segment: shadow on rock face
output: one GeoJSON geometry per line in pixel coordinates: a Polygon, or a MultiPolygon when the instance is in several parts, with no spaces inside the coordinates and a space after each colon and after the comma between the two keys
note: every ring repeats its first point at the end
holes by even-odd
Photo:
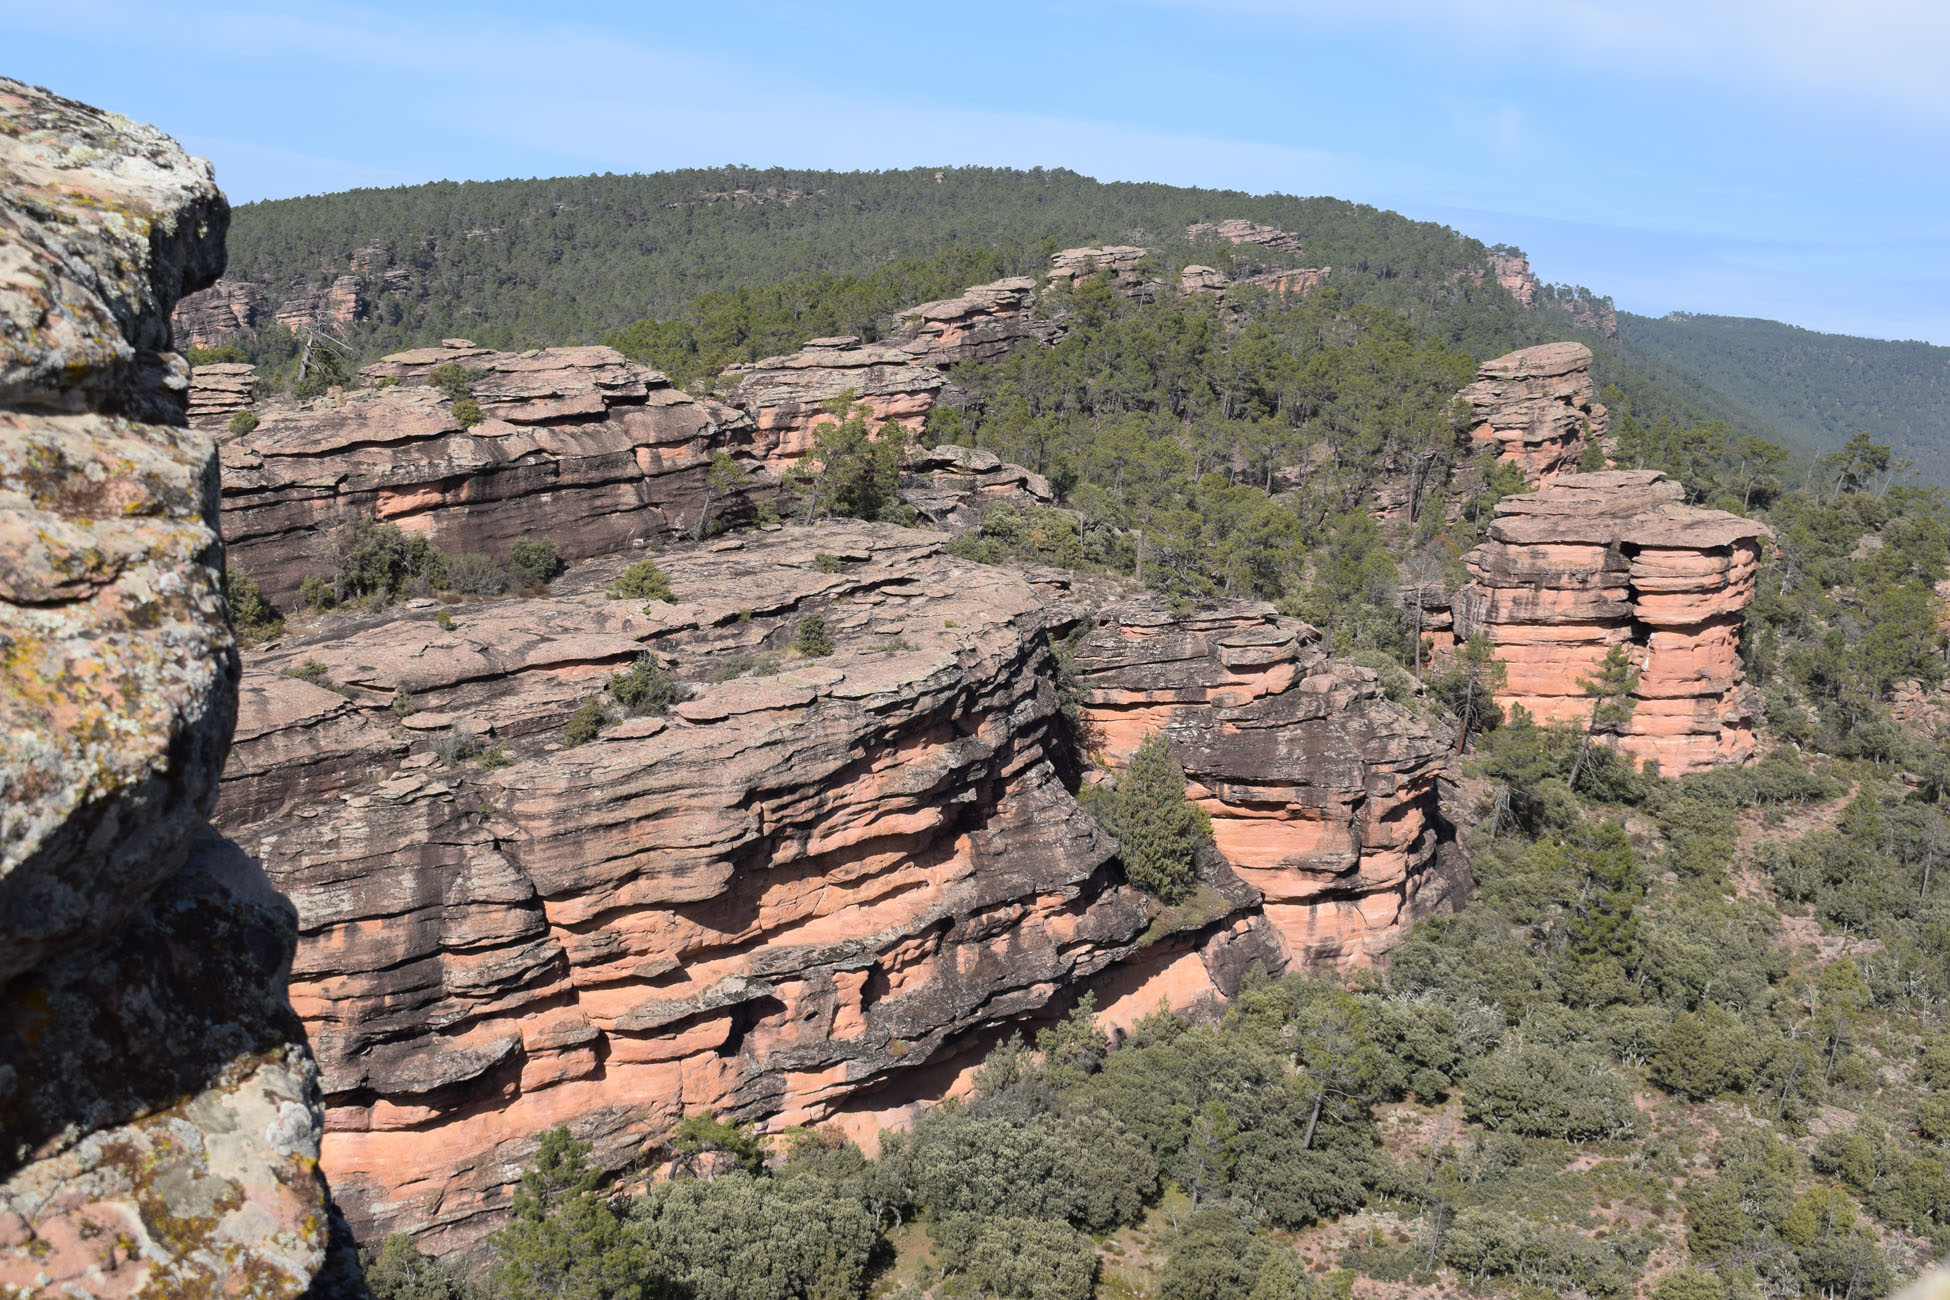
{"type": "Polygon", "coordinates": [[[316,1070],[284,991],[295,938],[295,912],[254,861],[232,842],[207,829],[194,842],[183,870],[156,890],[145,907],[108,940],[19,975],[0,992],[0,1286],[69,1287],[97,1295],[141,1288],[144,1273],[166,1272],[178,1283],[236,1281],[241,1269],[263,1282],[257,1294],[295,1294],[312,1277],[326,1246],[327,1202],[317,1163],[320,1135],[316,1070]]]}

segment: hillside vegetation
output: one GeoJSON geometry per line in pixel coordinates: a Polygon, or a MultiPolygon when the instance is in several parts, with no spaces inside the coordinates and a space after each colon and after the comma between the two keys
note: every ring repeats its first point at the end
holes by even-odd
{"type": "MultiPolygon", "coordinates": [[[[1873,1300],[1950,1247],[1950,820],[1950,736],[1898,698],[1928,697],[1950,669],[1937,585],[1950,567],[1950,510],[1941,491],[1898,482],[1890,446],[1863,435],[1802,464],[1715,390],[1655,356],[1594,339],[1617,463],[1669,471],[1697,502],[1760,516],[1774,532],[1739,651],[1763,702],[1763,762],[1674,780],[1484,698],[1487,662],[1426,663],[1400,592],[1431,581],[1452,588],[1494,502],[1527,487],[1520,473],[1464,455],[1453,394],[1484,356],[1566,334],[1565,321],[1469,274],[1481,246],[1448,231],[1329,201],[1231,198],[1197,209],[1185,192],[994,172],[971,212],[1014,193],[1008,213],[959,227],[933,204],[933,175],[915,172],[824,195],[660,209],[646,221],[708,227],[696,267],[639,246],[640,262],[684,281],[666,304],[613,287],[619,317],[567,306],[559,328],[596,334],[706,390],[724,365],[843,327],[871,331],[885,312],[973,276],[1040,265],[1032,232],[1061,243],[1149,234],[1161,274],[1189,260],[1274,255],[1173,241],[1170,230],[1190,216],[1256,216],[1299,231],[1348,274],[1301,298],[1123,297],[1104,274],[1050,296],[1068,326],[1060,343],[957,369],[958,399],[930,413],[930,437],[978,445],[1048,474],[1054,505],[991,508],[957,551],[987,562],[1032,562],[1146,583],[1183,609],[1221,596],[1263,598],[1320,626],[1334,651],[1374,668],[1383,689],[1453,737],[1462,707],[1477,715],[1458,762],[1478,895],[1461,913],[1420,923],[1380,972],[1253,976],[1233,1005],[1152,1017],[1115,1048],[1080,1014],[1000,1044],[964,1102],[942,1106],[868,1156],[836,1134],[796,1132],[773,1144],[708,1112],[691,1116],[641,1153],[669,1177],[604,1184],[566,1129],[550,1133],[479,1276],[418,1257],[405,1237],[388,1242],[371,1272],[379,1298],[946,1297],[1316,1300],[1468,1293],[1680,1300],[1873,1300]],[[910,241],[861,253],[855,228],[894,229],[870,193],[907,203],[910,241]],[[1111,194],[1093,228],[1077,195],[1111,194]],[[710,259],[735,244],[751,259],[743,270],[710,259]],[[1026,206],[1032,179],[1055,198],[1026,206]]],[[[851,513],[907,522],[892,485],[902,433],[840,403],[797,485],[804,514],[851,513]]],[[[1180,772],[1143,797],[1185,825],[1180,772]]],[[[428,290],[425,312],[480,310],[489,300],[428,290]]],[[[593,246],[564,245],[563,266],[598,266],[593,246]]],[[[361,342],[417,337],[403,315],[361,342]]]]}
{"type": "Polygon", "coordinates": [[[1661,318],[1620,314],[1619,333],[1638,352],[1689,372],[1774,426],[1783,439],[1822,451],[1836,450],[1857,432],[1865,432],[1914,464],[1920,475],[1934,482],[1950,482],[1950,349],[1920,342],[1898,342],[1821,333],[1769,320],[1683,313],[1661,318]]]}

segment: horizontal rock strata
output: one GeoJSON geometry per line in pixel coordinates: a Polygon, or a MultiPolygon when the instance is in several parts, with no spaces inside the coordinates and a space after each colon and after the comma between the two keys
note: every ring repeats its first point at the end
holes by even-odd
{"type": "Polygon", "coordinates": [[[292,923],[254,865],[206,830],[234,717],[238,663],[225,617],[214,448],[182,426],[188,367],[169,348],[170,305],[220,273],[229,211],[208,166],[153,129],[0,77],[0,449],[0,867],[0,1293],[87,1296],[242,1294],[289,1297],[306,1289],[323,1256],[327,1200],[315,1166],[319,1129],[313,1068],[282,994],[292,923]]]}
{"type": "Polygon", "coordinates": [[[970,360],[995,360],[1030,342],[1047,344],[1061,334],[1060,323],[1036,317],[1037,281],[1028,277],[1013,277],[971,287],[955,298],[920,304],[900,313],[899,323],[884,342],[908,354],[915,363],[935,368],[970,360]]]}
{"type": "Polygon", "coordinates": [[[816,428],[841,419],[825,407],[848,392],[855,403],[869,407],[872,424],[892,420],[917,435],[947,380],[939,370],[916,362],[914,354],[901,344],[867,345],[854,337],[813,339],[795,353],[728,368],[723,378],[729,400],[749,417],[755,436],[754,450],[768,468],[778,472],[797,464],[815,449],[816,428]]]}
{"type": "Polygon", "coordinates": [[[502,554],[521,537],[548,537],[566,559],[576,559],[693,531],[706,509],[728,508],[709,491],[705,477],[714,451],[744,453],[751,422],[732,408],[675,390],[663,376],[603,347],[556,348],[518,354],[501,353],[452,339],[452,345],[395,354],[361,372],[375,386],[305,403],[265,402],[253,407],[260,423],[245,434],[218,433],[223,461],[223,524],[233,568],[249,573],[275,602],[288,602],[307,574],[332,572],[334,530],[349,519],[372,516],[428,538],[442,552],[502,554]],[[466,428],[446,395],[426,386],[429,373],[442,364],[476,372],[471,390],[484,420],[466,428]]]}
{"type": "Polygon", "coordinates": [[[1149,734],[1162,731],[1187,774],[1191,795],[1211,816],[1216,845],[1238,875],[1264,894],[1264,911],[1295,958],[1364,964],[1398,941],[1409,922],[1454,898],[1466,876],[1439,806],[1438,783],[1447,768],[1444,748],[1412,714],[1383,698],[1372,671],[1331,661],[1313,628],[1256,603],[1179,616],[1148,600],[1106,609],[1075,651],[1081,707],[1092,749],[1120,768],[1149,734]]]}
{"type": "Polygon", "coordinates": [[[1189,242],[1196,243],[1208,239],[1221,240],[1236,245],[1252,245],[1297,254],[1303,251],[1300,235],[1270,226],[1237,218],[1211,223],[1194,223],[1186,227],[1185,236],[1189,242]]]}
{"type": "Polygon", "coordinates": [[[1047,478],[1020,466],[1004,462],[994,452],[949,444],[911,453],[903,467],[899,497],[931,526],[960,534],[979,524],[982,509],[1001,503],[1018,508],[1049,504],[1055,499],[1047,478]]]}
{"type": "Polygon", "coordinates": [[[1602,444],[1608,428],[1606,408],[1596,402],[1590,370],[1593,355],[1583,344],[1563,342],[1522,349],[1484,362],[1475,381],[1457,395],[1472,408],[1472,421],[1466,435],[1474,444],[1491,448],[1498,459],[1520,466],[1534,483],[1547,483],[1576,470],[1588,445],[1602,444]]]}
{"type": "Polygon", "coordinates": [[[1142,942],[1155,909],[1118,880],[1110,843],[1059,782],[1043,602],[1017,577],[942,556],[940,537],[882,526],[832,525],[753,534],[661,557],[677,602],[606,601],[599,591],[624,561],[585,565],[556,583],[556,596],[454,607],[450,631],[427,608],[362,619],[252,656],[221,825],[258,855],[300,913],[293,995],[324,1069],[329,1118],[323,1164],[361,1237],[426,1226],[432,1247],[465,1247],[498,1222],[537,1131],[567,1121],[615,1168],[682,1114],[708,1107],[777,1125],[832,1122],[865,1137],[912,1099],[941,1096],[1008,1024],[1059,1010],[1097,975],[1109,1023],[1131,1023],[1167,996],[1180,1004],[1229,991],[1254,961],[1278,968],[1281,954],[1240,886],[1166,942],[1142,942]],[[647,649],[696,690],[666,716],[622,720],[589,744],[561,747],[569,716],[647,649]],[[493,741],[514,761],[496,770],[435,757],[456,728],[493,741]],[[786,654],[800,617],[822,613],[835,653],[809,661],[786,654]],[[281,674],[315,659],[332,689],[281,674]],[[402,718],[388,706],[403,691],[415,710],[402,718]]]}
{"type": "Polygon", "coordinates": [[[1455,598],[1454,623],[1459,636],[1485,635],[1508,668],[1504,705],[1521,705],[1543,721],[1584,723],[1593,707],[1579,680],[1593,677],[1611,646],[1629,644],[1641,675],[1631,724],[1618,743],[1635,758],[1657,760],[1664,775],[1674,776],[1751,758],[1755,748],[1750,691],[1745,686],[1737,649],[1744,608],[1752,601],[1764,525],[1728,513],[1683,505],[1682,485],[1650,470],[1568,475],[1542,491],[1508,497],[1499,504],[1486,541],[1467,556],[1472,580],[1455,598]]]}

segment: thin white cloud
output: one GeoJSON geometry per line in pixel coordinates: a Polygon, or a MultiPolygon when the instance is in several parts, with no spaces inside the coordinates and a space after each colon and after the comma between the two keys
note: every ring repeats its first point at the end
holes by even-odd
{"type": "Polygon", "coordinates": [[[1950,124],[1950,78],[1944,71],[1950,52],[1950,5],[1936,0],[1369,0],[1352,9],[1342,0],[1154,0],[1170,7],[1238,12],[1311,24],[1398,28],[1405,33],[1439,31],[1462,46],[1520,60],[1544,52],[1589,68],[1595,82],[1618,82],[1649,73],[1767,90],[1786,99],[1858,106],[1925,117],[1933,127],[1950,124]]]}

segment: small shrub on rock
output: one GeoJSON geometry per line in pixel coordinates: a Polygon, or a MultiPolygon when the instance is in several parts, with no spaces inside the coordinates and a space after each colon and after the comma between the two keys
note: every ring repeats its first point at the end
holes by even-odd
{"type": "Polygon", "coordinates": [[[652,601],[675,602],[667,575],[653,561],[646,559],[631,564],[605,594],[611,599],[638,599],[652,601]]]}
{"type": "Polygon", "coordinates": [[[324,574],[311,574],[302,579],[299,595],[300,603],[309,610],[322,611],[332,609],[337,603],[331,579],[324,574]]]}
{"type": "Polygon", "coordinates": [[[239,639],[247,644],[273,636],[282,630],[283,622],[277,611],[264,595],[260,587],[248,574],[240,572],[234,575],[227,575],[227,591],[233,628],[239,639]]]}
{"type": "Polygon", "coordinates": [[[329,689],[332,685],[329,675],[329,666],[315,659],[307,659],[296,667],[285,669],[282,675],[329,689]]]}
{"type": "Polygon", "coordinates": [[[454,402],[472,398],[475,383],[485,375],[481,370],[449,362],[435,367],[428,373],[428,385],[454,402]]]}
{"type": "Polygon", "coordinates": [[[802,656],[808,658],[824,657],[832,653],[834,645],[826,631],[823,616],[816,614],[809,614],[800,620],[792,648],[802,656]]]}
{"type": "Polygon", "coordinates": [[[490,770],[510,766],[515,760],[504,747],[497,745],[484,749],[479,756],[479,764],[483,769],[490,770]]]}
{"type": "Polygon", "coordinates": [[[435,743],[433,751],[437,759],[444,763],[454,764],[472,757],[481,752],[481,743],[473,733],[456,725],[435,743]]]}
{"type": "Polygon", "coordinates": [[[465,397],[453,403],[450,409],[450,413],[463,429],[476,426],[484,422],[485,417],[479,406],[473,398],[465,397]]]}
{"type": "Polygon", "coordinates": [[[818,572],[831,574],[840,572],[842,567],[841,561],[834,555],[827,553],[817,553],[814,559],[814,567],[818,572]]]}
{"type": "Polygon", "coordinates": [[[393,713],[402,718],[412,715],[416,710],[416,706],[411,696],[403,690],[398,690],[392,700],[390,706],[393,713]]]}
{"type": "Polygon", "coordinates": [[[227,425],[227,431],[233,435],[243,435],[254,431],[260,424],[259,418],[255,412],[249,409],[241,409],[233,414],[227,425]]]}
{"type": "Polygon", "coordinates": [[[475,553],[456,555],[448,559],[445,566],[448,588],[463,594],[489,596],[503,594],[509,586],[508,574],[488,556],[475,553]]]}
{"type": "Polygon", "coordinates": [[[1108,795],[1093,799],[1105,824],[1119,840],[1127,877],[1135,887],[1168,904],[1183,900],[1195,883],[1199,857],[1212,838],[1208,816],[1186,797],[1186,780],[1183,770],[1172,757],[1164,734],[1155,732],[1145,738],[1108,795]]]}
{"type": "Polygon", "coordinates": [[[558,548],[552,540],[523,538],[514,542],[509,551],[508,568],[515,580],[522,586],[538,586],[551,580],[566,567],[559,554],[558,548]]]}
{"type": "Polygon", "coordinates": [[[610,722],[609,716],[600,701],[593,699],[584,702],[572,716],[565,729],[562,743],[567,747],[575,747],[595,739],[610,722]]]}
{"type": "Polygon", "coordinates": [[[435,616],[436,625],[445,630],[452,630],[455,625],[451,613],[443,609],[438,611],[435,616]]]}
{"type": "Polygon", "coordinates": [[[658,662],[654,655],[646,653],[638,657],[629,669],[611,676],[607,689],[630,717],[663,716],[675,704],[691,697],[690,688],[670,675],[658,662]]]}

